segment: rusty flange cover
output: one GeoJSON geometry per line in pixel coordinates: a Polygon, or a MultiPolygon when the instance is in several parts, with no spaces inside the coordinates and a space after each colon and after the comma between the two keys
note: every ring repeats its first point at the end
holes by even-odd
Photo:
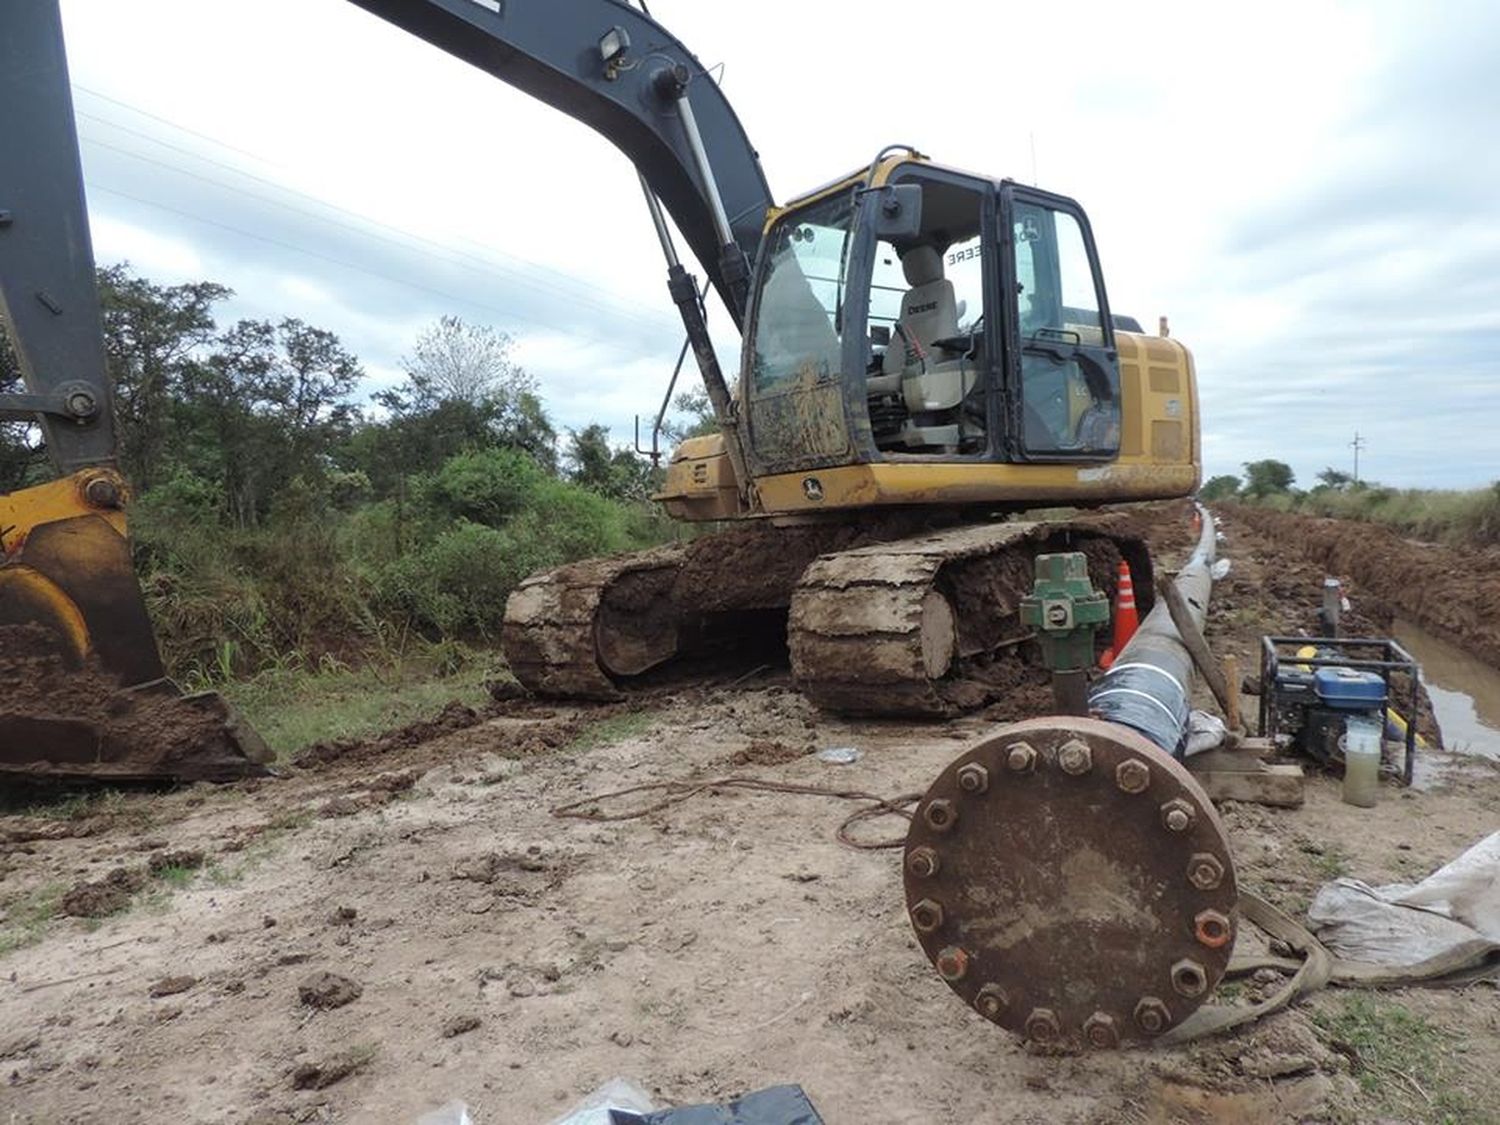
{"type": "Polygon", "coordinates": [[[1093,719],[1052,717],[1016,723],[979,742],[950,764],[928,790],[916,811],[903,854],[908,913],[923,949],[956,994],[987,1018],[1038,1043],[1106,1047],[1152,1038],[1182,1021],[1208,997],[1227,967],[1234,942],[1237,889],[1225,828],[1202,789],[1182,765],[1131,730],[1093,719]]]}

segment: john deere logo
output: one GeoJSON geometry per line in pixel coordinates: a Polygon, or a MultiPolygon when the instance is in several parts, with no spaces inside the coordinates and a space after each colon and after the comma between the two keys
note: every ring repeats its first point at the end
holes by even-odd
{"type": "Polygon", "coordinates": [[[810,501],[819,502],[823,499],[823,488],[820,481],[814,477],[809,477],[803,479],[802,486],[805,495],[810,501]]]}

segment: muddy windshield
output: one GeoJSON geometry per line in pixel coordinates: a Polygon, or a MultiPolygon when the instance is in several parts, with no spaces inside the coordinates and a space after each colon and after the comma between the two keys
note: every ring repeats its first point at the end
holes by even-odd
{"type": "Polygon", "coordinates": [[[826,380],[840,371],[840,315],[846,247],[852,211],[850,196],[842,194],[781,220],[770,236],[755,321],[751,370],[756,388],[796,379],[826,380]]]}

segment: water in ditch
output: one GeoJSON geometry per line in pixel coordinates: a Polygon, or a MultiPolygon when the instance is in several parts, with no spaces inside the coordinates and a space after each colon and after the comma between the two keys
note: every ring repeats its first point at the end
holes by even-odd
{"type": "Polygon", "coordinates": [[[1482,757],[1500,763],[1500,671],[1472,658],[1460,648],[1408,620],[1398,619],[1394,624],[1393,636],[1421,665],[1422,678],[1442,733],[1445,749],[1456,754],[1482,757]]]}

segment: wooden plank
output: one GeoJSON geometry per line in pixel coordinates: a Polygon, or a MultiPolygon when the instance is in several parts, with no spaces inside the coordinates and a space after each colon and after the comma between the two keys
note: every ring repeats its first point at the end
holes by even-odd
{"type": "Polygon", "coordinates": [[[1296,808],[1303,804],[1305,779],[1301,766],[1294,764],[1263,765],[1258,769],[1206,770],[1193,770],[1193,776],[1203,787],[1210,798],[1215,801],[1231,800],[1242,801],[1277,807],[1296,808]]]}
{"type": "Polygon", "coordinates": [[[1238,657],[1233,654],[1228,654],[1223,657],[1223,676],[1226,688],[1229,711],[1225,716],[1227,728],[1234,731],[1244,730],[1241,712],[1241,675],[1238,657]]]}

